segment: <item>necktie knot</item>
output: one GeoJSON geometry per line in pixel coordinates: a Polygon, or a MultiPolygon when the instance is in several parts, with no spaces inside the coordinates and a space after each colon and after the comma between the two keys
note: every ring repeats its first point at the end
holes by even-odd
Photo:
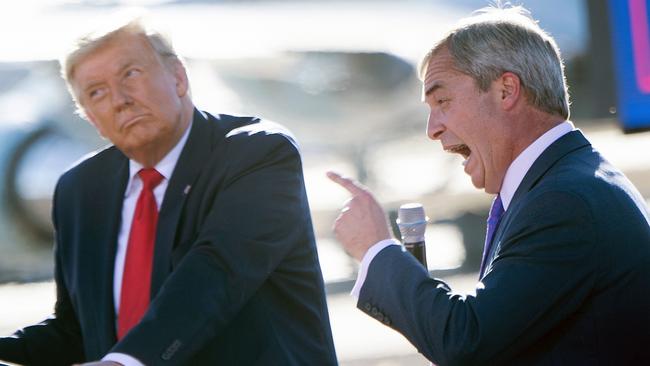
{"type": "Polygon", "coordinates": [[[488,216],[487,225],[487,229],[484,249],[480,269],[479,278],[482,278],[487,266],[489,259],[490,253],[492,246],[492,241],[497,228],[502,217],[504,213],[504,209],[502,201],[499,194],[494,199],[488,216]]]}
{"type": "Polygon", "coordinates": [[[143,189],[148,190],[152,190],[158,185],[159,185],[164,177],[154,168],[144,168],[146,169],[141,169],[138,173],[143,183],[143,189]]]}
{"type": "Polygon", "coordinates": [[[500,197],[500,195],[497,195],[493,202],[489,213],[488,220],[488,224],[493,223],[491,224],[495,224],[500,221],[501,217],[504,213],[504,209],[502,201],[500,197]]]}

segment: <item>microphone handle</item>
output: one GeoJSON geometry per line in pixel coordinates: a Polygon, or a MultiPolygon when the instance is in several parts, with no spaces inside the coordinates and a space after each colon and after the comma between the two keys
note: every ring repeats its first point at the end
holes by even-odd
{"type": "Polygon", "coordinates": [[[411,253],[427,270],[428,268],[426,258],[426,250],[424,241],[420,241],[418,242],[410,243],[404,242],[403,244],[407,251],[411,253]]]}

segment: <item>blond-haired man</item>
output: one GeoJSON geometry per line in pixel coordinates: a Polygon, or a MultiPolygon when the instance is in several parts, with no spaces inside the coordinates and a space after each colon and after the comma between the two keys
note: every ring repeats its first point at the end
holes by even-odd
{"type": "Polygon", "coordinates": [[[83,115],[114,145],[80,161],[59,179],[54,197],[53,217],[56,230],[56,272],[57,300],[53,317],[0,340],[0,359],[32,365],[68,365],[102,359],[96,364],[153,365],[328,365],[337,364],[303,181],[300,157],[293,137],[279,125],[252,117],[214,116],[196,109],[191,100],[185,67],[166,38],[145,28],[139,21],[133,21],[107,33],[82,39],[77,47],[62,63],[62,72],[83,115]]]}

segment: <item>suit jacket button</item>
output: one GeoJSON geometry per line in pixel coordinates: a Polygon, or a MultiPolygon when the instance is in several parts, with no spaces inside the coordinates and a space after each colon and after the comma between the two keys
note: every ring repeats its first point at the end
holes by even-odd
{"type": "Polygon", "coordinates": [[[378,313],[376,317],[377,320],[381,322],[383,322],[385,318],[384,314],[382,313],[378,313]]]}
{"type": "Polygon", "coordinates": [[[390,319],[386,316],[383,319],[383,324],[387,325],[385,326],[390,326],[392,323],[390,319]]]}
{"type": "Polygon", "coordinates": [[[368,312],[369,311],[371,310],[371,304],[368,302],[366,302],[365,304],[364,302],[363,309],[368,312]]]}
{"type": "Polygon", "coordinates": [[[373,317],[376,317],[379,312],[377,308],[376,307],[372,307],[371,312],[370,312],[373,317]]]}

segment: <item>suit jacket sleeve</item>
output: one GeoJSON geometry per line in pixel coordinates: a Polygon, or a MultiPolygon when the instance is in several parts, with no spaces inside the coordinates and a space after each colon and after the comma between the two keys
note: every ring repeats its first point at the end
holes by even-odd
{"type": "Polygon", "coordinates": [[[304,195],[300,157],[292,139],[280,134],[262,132],[237,134],[229,137],[221,149],[212,154],[215,158],[203,169],[209,174],[210,170],[224,170],[223,174],[216,172],[210,185],[217,188],[217,193],[206,199],[197,237],[192,240],[191,248],[166,280],[142,321],[110,351],[132,355],[146,364],[160,364],[177,365],[186,364],[192,355],[224,329],[272,273],[294,245],[300,243],[299,237],[310,219],[304,215],[306,202],[304,195]],[[219,167],[225,161],[226,167],[219,167]]]}
{"type": "Polygon", "coordinates": [[[497,363],[530,346],[541,336],[557,325],[575,311],[593,286],[596,271],[593,256],[597,232],[590,210],[581,198],[571,193],[546,191],[528,198],[521,211],[523,217],[513,221],[505,233],[498,256],[492,264],[492,270],[477,287],[476,296],[461,296],[454,294],[444,282],[429,278],[427,271],[409,255],[394,247],[385,248],[371,263],[366,281],[361,291],[358,305],[360,309],[389,324],[404,335],[422,354],[435,363],[443,365],[472,365],[497,363]]]}
{"type": "MultiPolygon", "coordinates": [[[[55,249],[55,261],[56,301],[54,314],[49,318],[36,325],[30,326],[16,332],[10,337],[0,338],[0,359],[15,363],[33,365],[69,365],[84,360],[83,346],[80,329],[62,274],[58,245],[55,249]]],[[[56,191],[54,196],[53,221],[56,229],[56,218],[57,196],[56,191]]]]}

